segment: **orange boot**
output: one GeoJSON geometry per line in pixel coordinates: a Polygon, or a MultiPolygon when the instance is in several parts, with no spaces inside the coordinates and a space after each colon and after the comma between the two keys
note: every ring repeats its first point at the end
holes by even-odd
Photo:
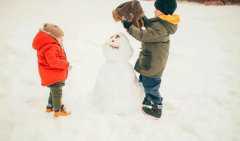
{"type": "Polygon", "coordinates": [[[54,117],[67,116],[71,114],[71,113],[66,111],[64,107],[64,105],[62,105],[60,109],[56,111],[54,111],[54,117]]]}
{"type": "Polygon", "coordinates": [[[53,107],[47,106],[46,109],[47,114],[48,113],[53,112],[53,107]]]}

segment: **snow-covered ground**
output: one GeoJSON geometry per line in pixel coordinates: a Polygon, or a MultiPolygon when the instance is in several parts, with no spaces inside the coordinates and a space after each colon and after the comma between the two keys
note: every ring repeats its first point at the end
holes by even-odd
{"type": "MultiPolygon", "coordinates": [[[[112,34],[120,31],[126,33],[120,23],[115,23],[111,16],[111,10],[124,0],[106,0],[102,1],[96,0],[60,0],[43,0],[39,1],[27,0],[2,0],[0,8],[0,67],[0,141],[50,141],[54,140],[63,141],[69,140],[74,141],[179,141],[240,141],[240,115],[239,111],[240,101],[240,49],[239,45],[240,33],[240,6],[211,6],[207,7],[202,5],[187,3],[179,3],[177,13],[181,14],[181,23],[178,31],[172,38],[169,61],[163,79],[161,92],[164,97],[164,114],[160,120],[154,120],[142,114],[142,113],[124,116],[100,114],[90,108],[94,106],[98,106],[98,102],[90,107],[88,102],[90,93],[92,92],[99,69],[104,62],[104,58],[101,51],[101,44],[112,34]],[[37,68],[36,52],[31,47],[32,38],[43,22],[51,22],[59,24],[65,31],[65,48],[73,68],[70,73],[64,92],[64,101],[68,108],[73,112],[69,118],[55,119],[44,111],[48,95],[48,89],[40,86],[37,68]]],[[[132,65],[137,57],[140,44],[128,35],[135,52],[131,60],[132,65]]],[[[147,16],[153,16],[153,2],[142,2],[147,16]]],[[[106,88],[114,85],[106,84],[106,88]]],[[[122,100],[123,105],[128,103],[122,100]]]]}

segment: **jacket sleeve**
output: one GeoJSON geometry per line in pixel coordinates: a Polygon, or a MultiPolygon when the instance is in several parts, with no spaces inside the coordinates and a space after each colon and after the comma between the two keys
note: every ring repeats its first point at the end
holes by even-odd
{"type": "Polygon", "coordinates": [[[60,69],[67,69],[69,65],[70,64],[66,61],[68,60],[61,59],[56,55],[58,54],[57,47],[54,47],[54,45],[52,46],[48,49],[45,52],[45,57],[47,62],[51,68],[60,69]]]}
{"type": "Polygon", "coordinates": [[[142,30],[133,25],[130,28],[129,26],[128,33],[132,36],[137,40],[143,42],[163,42],[161,41],[165,38],[162,32],[163,32],[161,28],[157,30],[150,27],[145,29],[146,30],[142,30]]]}

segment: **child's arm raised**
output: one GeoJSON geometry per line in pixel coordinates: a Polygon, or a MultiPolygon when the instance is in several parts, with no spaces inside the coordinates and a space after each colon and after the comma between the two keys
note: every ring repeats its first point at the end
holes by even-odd
{"type": "Polygon", "coordinates": [[[158,29],[148,28],[147,28],[143,30],[138,28],[133,25],[129,27],[128,32],[131,35],[136,39],[142,42],[164,42],[168,41],[168,39],[166,35],[165,35],[163,31],[165,30],[164,27],[159,26],[158,29]]]}

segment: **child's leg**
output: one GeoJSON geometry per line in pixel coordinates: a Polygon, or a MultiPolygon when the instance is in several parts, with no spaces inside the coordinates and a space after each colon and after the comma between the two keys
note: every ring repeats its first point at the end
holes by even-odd
{"type": "Polygon", "coordinates": [[[52,102],[52,95],[50,90],[48,101],[48,103],[47,107],[53,107],[52,102]]]}
{"type": "Polygon", "coordinates": [[[143,85],[145,93],[145,98],[150,101],[151,101],[155,104],[160,105],[162,104],[162,98],[159,91],[160,86],[161,82],[161,78],[159,77],[154,78],[148,77],[141,75],[141,78],[143,85]]]}
{"type": "Polygon", "coordinates": [[[145,92],[145,98],[143,102],[143,105],[142,110],[147,114],[157,118],[160,118],[162,114],[162,98],[159,91],[160,86],[161,82],[161,78],[159,77],[153,78],[147,77],[142,75],[142,82],[145,92]]]}
{"type": "Polygon", "coordinates": [[[142,83],[142,75],[139,75],[139,82],[142,83]]]}
{"type": "Polygon", "coordinates": [[[61,105],[62,91],[62,85],[56,84],[55,85],[51,85],[50,88],[52,101],[52,105],[55,111],[60,109],[62,104],[61,105]]]}
{"type": "Polygon", "coordinates": [[[71,113],[66,111],[64,106],[61,102],[62,94],[62,88],[64,85],[64,83],[59,83],[49,86],[51,91],[52,99],[52,103],[54,112],[54,116],[57,117],[62,116],[66,116],[71,115],[69,114],[71,113]]]}
{"type": "Polygon", "coordinates": [[[48,104],[46,108],[46,112],[52,112],[53,110],[52,97],[51,91],[50,91],[48,100],[48,104]]]}

